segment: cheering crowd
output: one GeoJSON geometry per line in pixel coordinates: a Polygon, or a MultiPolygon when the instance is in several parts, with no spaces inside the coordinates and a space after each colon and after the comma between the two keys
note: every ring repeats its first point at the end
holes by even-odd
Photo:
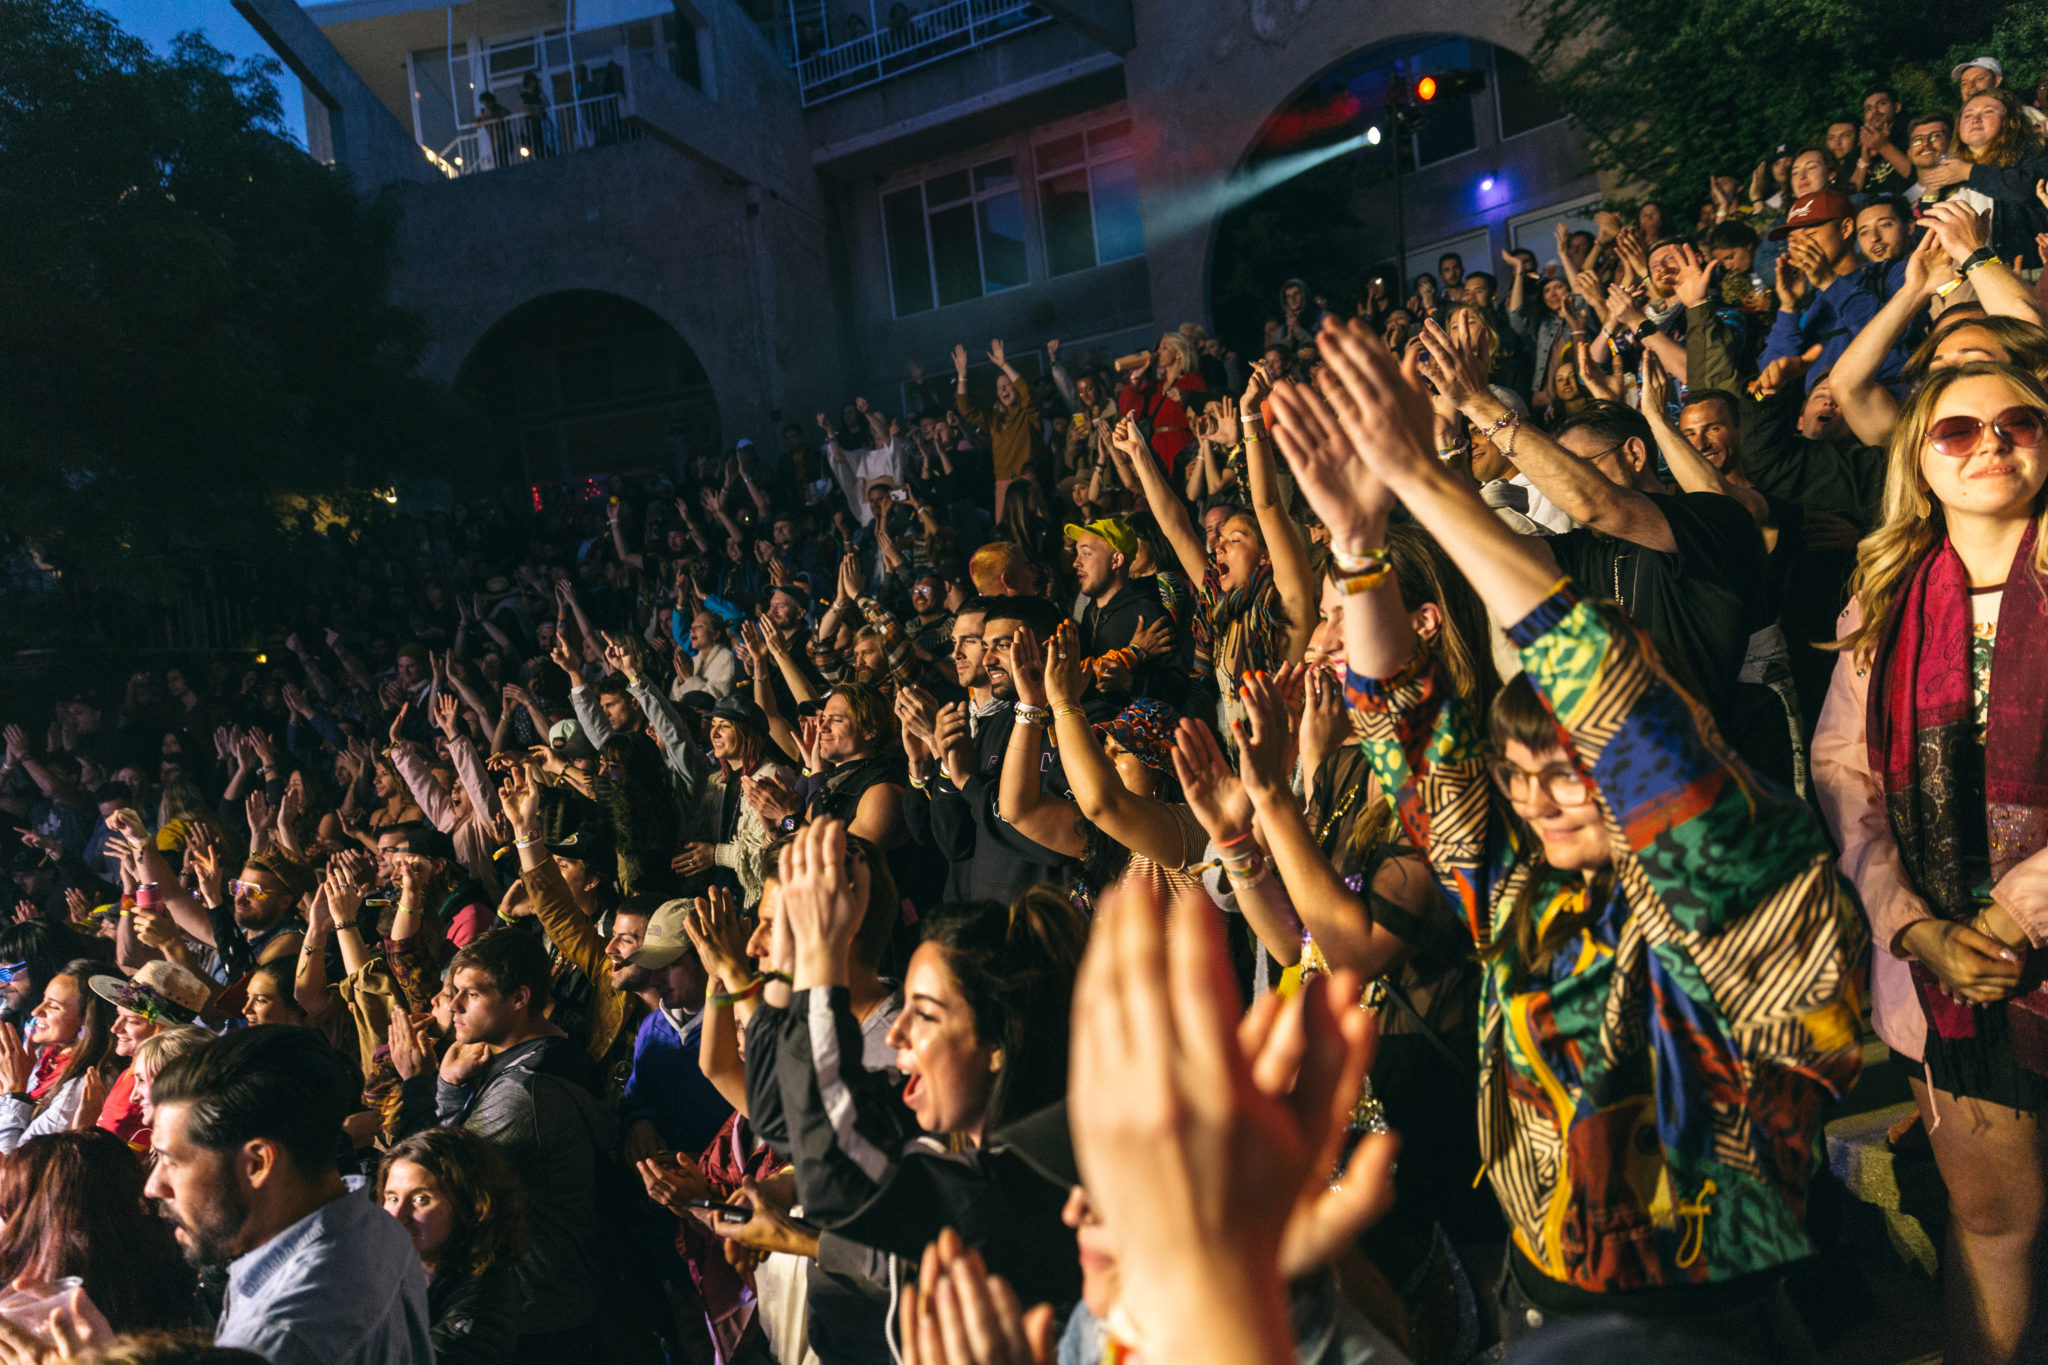
{"type": "Polygon", "coordinates": [[[1121,1362],[1812,1361],[1830,1345],[1804,1273],[1832,1251],[1810,1225],[1830,1111],[1856,1084],[1870,1028],[1905,1068],[1949,1204],[1941,1271],[1949,1362],[2041,1360],[2048,941],[2048,310],[2034,284],[2048,240],[2047,123],[1987,57],[1957,69],[1956,107],[1908,112],[1883,88],[1821,137],[1717,180],[1691,228],[1653,203],[1478,270],[1448,255],[1410,291],[1284,283],[1262,339],[1177,328],[1134,357],[954,350],[951,382],[913,368],[898,412],[864,397],[759,446],[512,511],[485,501],[309,533],[278,577],[294,589],[252,654],[69,686],[48,717],[17,714],[0,765],[18,904],[0,931],[0,1361],[1067,1363],[1121,1362]]]}

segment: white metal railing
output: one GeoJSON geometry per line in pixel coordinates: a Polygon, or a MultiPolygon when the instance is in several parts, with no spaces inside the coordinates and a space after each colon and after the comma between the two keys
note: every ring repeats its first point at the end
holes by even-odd
{"type": "Polygon", "coordinates": [[[592,96],[543,110],[514,112],[501,119],[483,120],[465,130],[437,154],[428,151],[429,158],[449,177],[454,178],[638,139],[643,133],[624,96],[615,93],[592,96]]]}
{"type": "Polygon", "coordinates": [[[794,65],[805,106],[856,90],[1029,27],[1052,21],[1050,15],[1021,0],[952,0],[892,25],[801,58],[794,65]]]}

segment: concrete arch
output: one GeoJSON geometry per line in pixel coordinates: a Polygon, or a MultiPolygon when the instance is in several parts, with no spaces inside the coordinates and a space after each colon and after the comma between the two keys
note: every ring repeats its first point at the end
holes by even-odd
{"type": "Polygon", "coordinates": [[[1365,49],[1448,32],[1526,53],[1530,37],[1520,21],[1518,0],[1478,0],[1425,15],[1397,0],[1203,0],[1191,6],[1137,6],[1138,44],[1126,62],[1128,97],[1141,133],[1138,157],[1155,320],[1166,326],[1183,319],[1207,319],[1207,284],[1216,223],[1154,238],[1151,223],[1204,184],[1228,176],[1243,164],[1272,114],[1290,103],[1333,65],[1365,49]],[[1201,45],[1176,38],[1168,29],[1214,35],[1201,45]]]}
{"type": "Polygon", "coordinates": [[[507,310],[472,341],[454,375],[454,386],[490,425],[507,481],[542,483],[622,470],[674,471],[686,459],[720,454],[723,447],[716,389],[698,353],[668,318],[641,302],[606,290],[560,289],[540,293],[507,310]]]}

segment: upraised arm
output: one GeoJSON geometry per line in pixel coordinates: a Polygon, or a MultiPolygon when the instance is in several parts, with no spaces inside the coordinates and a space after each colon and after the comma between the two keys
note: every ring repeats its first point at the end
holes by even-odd
{"type": "Polygon", "coordinates": [[[1261,407],[1271,388],[1263,360],[1255,363],[1243,398],[1241,416],[1249,493],[1272,566],[1273,582],[1289,623],[1284,662],[1300,661],[1317,622],[1317,591],[1302,530],[1289,515],[1285,505],[1272,448],[1268,442],[1261,407]]]}
{"type": "Polygon", "coordinates": [[[1148,445],[1132,418],[1126,416],[1118,424],[1114,437],[1115,447],[1126,456],[1146,496],[1147,504],[1173,548],[1183,570],[1191,582],[1200,583],[1205,577],[1207,559],[1203,542],[1188,514],[1185,504],[1174,494],[1148,445]]]}

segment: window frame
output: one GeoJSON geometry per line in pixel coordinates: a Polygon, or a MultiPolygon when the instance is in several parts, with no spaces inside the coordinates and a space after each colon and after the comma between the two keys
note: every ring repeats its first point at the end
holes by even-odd
{"type": "Polygon", "coordinates": [[[1136,124],[1127,108],[1119,107],[1113,112],[1097,111],[1081,120],[1034,133],[1028,149],[1038,214],[1038,231],[1043,244],[1047,279],[1058,279],[1146,257],[1149,247],[1143,240],[1142,212],[1140,216],[1140,249],[1135,254],[1105,261],[1102,253],[1095,181],[1096,167],[1122,161],[1131,161],[1135,172],[1136,124]],[[1046,219],[1048,201],[1044,186],[1046,181],[1067,175],[1078,169],[1086,175],[1088,185],[1092,264],[1067,271],[1055,271],[1052,259],[1052,238],[1046,219]],[[1047,171],[1040,171],[1038,161],[1041,148],[1074,137],[1081,138],[1081,160],[1047,171]],[[1106,129],[1121,121],[1131,129],[1123,151],[1098,156],[1089,147],[1089,137],[1093,132],[1106,129]]]}
{"type": "Polygon", "coordinates": [[[992,149],[951,164],[925,170],[901,184],[883,186],[876,195],[892,319],[914,317],[1030,287],[1033,283],[1030,242],[1023,229],[1029,218],[1024,205],[1024,179],[1016,173],[1017,150],[1013,147],[1007,150],[992,149]],[[967,196],[951,198],[938,205],[938,212],[968,207],[973,224],[981,292],[972,298],[946,303],[941,291],[931,224],[934,207],[928,188],[933,181],[956,175],[967,176],[967,196]],[[923,230],[923,250],[932,305],[928,308],[909,313],[899,312],[886,199],[912,189],[918,192],[923,230]],[[984,241],[982,204],[1009,195],[1017,196],[1024,277],[1019,283],[991,287],[984,241]],[[1008,185],[991,189],[977,189],[977,173],[1004,160],[1012,163],[1008,185]]]}
{"type": "MultiPolygon", "coordinates": [[[[1570,113],[1561,113],[1557,118],[1534,125],[1513,134],[1506,133],[1504,124],[1505,102],[1500,96],[1499,55],[1502,49],[1498,44],[1489,43],[1488,71],[1494,116],[1493,121],[1497,144],[1502,144],[1540,132],[1570,121],[1570,113]]],[[[1509,54],[1527,63],[1528,59],[1513,51],[1509,54]]]]}

